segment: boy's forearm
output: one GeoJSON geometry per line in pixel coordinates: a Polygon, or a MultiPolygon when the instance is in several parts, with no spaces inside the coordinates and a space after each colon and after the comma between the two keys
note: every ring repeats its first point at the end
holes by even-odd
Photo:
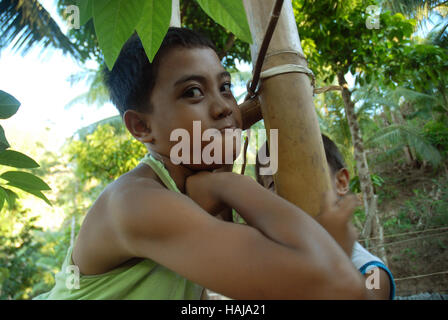
{"type": "Polygon", "coordinates": [[[327,247],[329,246],[335,250],[340,250],[340,248],[320,225],[298,207],[264,188],[253,181],[248,177],[232,174],[232,176],[222,176],[225,180],[220,183],[219,196],[224,203],[233,208],[241,215],[248,224],[258,229],[272,240],[292,248],[301,249],[308,247],[316,247],[316,242],[327,247]]]}
{"type": "Polygon", "coordinates": [[[291,203],[264,188],[249,178],[235,174],[221,175],[222,179],[216,186],[216,193],[222,202],[238,211],[248,224],[262,232],[265,236],[278,243],[296,250],[305,258],[314,261],[316,268],[323,270],[322,278],[329,282],[337,280],[358,293],[357,299],[372,299],[371,293],[365,288],[363,278],[340,247],[323,228],[311,217],[291,203]],[[332,278],[336,274],[336,278],[332,278]]]}

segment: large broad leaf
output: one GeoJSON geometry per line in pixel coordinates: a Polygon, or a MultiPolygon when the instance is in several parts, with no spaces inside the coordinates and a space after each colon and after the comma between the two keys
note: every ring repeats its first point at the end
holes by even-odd
{"type": "Polygon", "coordinates": [[[38,190],[52,190],[44,181],[37,177],[31,174],[26,172],[16,171],[10,171],[3,173],[0,177],[1,178],[8,181],[12,185],[19,188],[22,188],[38,190]]]}
{"type": "Polygon", "coordinates": [[[10,117],[15,114],[20,106],[20,102],[11,95],[1,90],[0,91],[0,119],[6,119],[10,117]]]}
{"type": "Polygon", "coordinates": [[[0,152],[0,164],[13,167],[20,168],[34,168],[39,167],[39,164],[37,163],[31,158],[19,152],[11,150],[5,150],[2,152],[0,152]]]}
{"type": "Polygon", "coordinates": [[[145,0],[94,0],[93,6],[94,25],[99,45],[103,52],[106,64],[109,69],[112,69],[122,47],[132,34],[140,20],[145,4],[145,0]]]}
{"type": "Polygon", "coordinates": [[[1,125],[0,127],[0,152],[5,150],[6,149],[10,147],[10,146],[6,138],[5,133],[1,125]]]}
{"type": "Polygon", "coordinates": [[[86,23],[92,18],[93,14],[93,0],[76,0],[77,4],[79,8],[80,16],[80,25],[84,25],[86,23]]]}
{"type": "Polygon", "coordinates": [[[172,5],[172,0],[147,0],[145,4],[140,22],[137,26],[136,30],[141,40],[146,53],[150,61],[152,62],[166,34],[169,27],[171,17],[172,5]]]}
{"type": "Polygon", "coordinates": [[[48,205],[52,206],[51,202],[47,199],[47,198],[41,191],[34,189],[27,188],[22,186],[18,186],[13,183],[8,183],[8,185],[18,188],[41,199],[45,201],[48,205]]]}
{"type": "Polygon", "coordinates": [[[239,38],[245,42],[252,43],[252,39],[250,29],[248,24],[244,6],[242,0],[196,0],[204,11],[216,22],[233,33],[239,38]]]}

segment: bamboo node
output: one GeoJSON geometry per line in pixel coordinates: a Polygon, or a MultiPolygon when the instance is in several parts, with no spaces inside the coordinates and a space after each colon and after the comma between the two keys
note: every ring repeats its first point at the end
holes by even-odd
{"type": "Polygon", "coordinates": [[[262,72],[261,73],[259,78],[264,79],[278,75],[288,73],[304,73],[310,76],[311,78],[311,84],[313,88],[313,92],[314,92],[315,84],[315,76],[312,70],[306,67],[306,66],[295,64],[283,64],[285,65],[281,65],[273,67],[262,72]]]}
{"type": "Polygon", "coordinates": [[[266,53],[265,59],[269,59],[268,58],[276,55],[280,55],[283,54],[288,53],[296,55],[300,58],[306,61],[307,61],[306,57],[300,51],[294,50],[277,50],[279,51],[274,51],[267,54],[266,53]]]}
{"type": "Polygon", "coordinates": [[[291,73],[304,73],[309,75],[314,78],[314,73],[308,68],[304,66],[295,64],[283,64],[285,65],[281,65],[273,67],[262,72],[261,71],[260,78],[262,79],[269,78],[280,74],[291,73]]]}

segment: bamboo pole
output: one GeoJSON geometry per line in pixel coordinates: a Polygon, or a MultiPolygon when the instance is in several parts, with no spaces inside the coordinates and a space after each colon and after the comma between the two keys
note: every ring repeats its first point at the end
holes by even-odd
{"type": "Polygon", "coordinates": [[[262,119],[261,106],[258,97],[254,97],[254,98],[247,100],[240,104],[239,105],[239,106],[242,116],[243,123],[242,128],[244,130],[248,129],[254,124],[260,120],[262,119]]]}
{"type": "Polygon", "coordinates": [[[180,13],[179,0],[172,0],[172,10],[170,23],[170,27],[181,27],[181,20],[180,13]]]}
{"type": "MultiPolygon", "coordinates": [[[[323,197],[323,193],[331,188],[330,178],[319,127],[313,101],[313,90],[309,77],[302,73],[286,73],[262,80],[259,100],[267,132],[268,142],[270,129],[278,129],[278,170],[274,177],[275,186],[279,195],[298,206],[310,215],[315,216],[320,212],[323,197]]],[[[291,0],[285,0],[278,23],[265,58],[262,71],[277,66],[285,64],[296,64],[306,66],[293,12],[291,0]]],[[[252,61],[256,61],[258,54],[273,7],[275,0],[243,0],[253,39],[251,47],[252,61]]]]}

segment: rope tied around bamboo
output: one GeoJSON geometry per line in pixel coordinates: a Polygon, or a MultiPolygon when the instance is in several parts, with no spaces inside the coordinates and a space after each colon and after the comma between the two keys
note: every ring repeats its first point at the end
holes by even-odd
{"type": "MultiPolygon", "coordinates": [[[[255,65],[252,79],[247,82],[247,94],[244,100],[245,102],[249,100],[257,100],[259,93],[259,83],[261,79],[265,79],[287,73],[304,73],[311,77],[311,84],[313,88],[313,94],[318,94],[333,90],[337,90],[342,91],[342,87],[333,85],[321,88],[315,88],[315,76],[312,70],[307,67],[308,63],[306,57],[301,52],[294,50],[284,50],[273,52],[267,55],[267,51],[277,24],[283,6],[284,0],[277,0],[274,6],[268,26],[265,33],[255,65]],[[262,71],[263,64],[266,58],[283,54],[293,54],[305,61],[305,66],[297,63],[284,64],[262,71]]],[[[244,174],[246,163],[246,155],[250,134],[246,138],[243,149],[244,159],[241,174],[244,174]]]]}
{"type": "Polygon", "coordinates": [[[257,97],[259,93],[259,88],[258,88],[260,80],[276,76],[277,75],[288,73],[304,73],[311,77],[311,85],[313,88],[313,94],[319,94],[331,91],[342,91],[343,87],[336,85],[332,85],[319,88],[315,88],[315,76],[312,70],[307,67],[307,59],[301,52],[294,50],[284,50],[271,53],[267,55],[267,51],[277,24],[283,4],[284,0],[277,0],[274,6],[268,26],[257,58],[252,79],[247,84],[247,94],[244,101],[257,97]],[[287,53],[291,53],[298,56],[305,61],[306,65],[294,64],[286,64],[277,66],[269,69],[262,72],[263,63],[266,58],[281,54],[285,54],[287,53]]]}

